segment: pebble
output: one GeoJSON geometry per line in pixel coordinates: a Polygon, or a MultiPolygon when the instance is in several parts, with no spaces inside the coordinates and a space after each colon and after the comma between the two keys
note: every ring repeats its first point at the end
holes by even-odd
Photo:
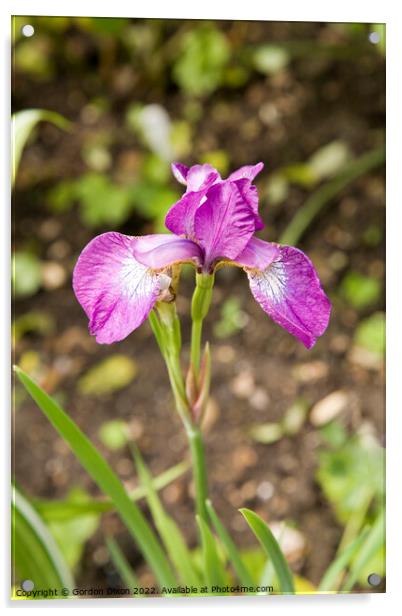
{"type": "Polygon", "coordinates": [[[56,262],[50,261],[42,264],[42,282],[45,289],[50,290],[56,289],[61,287],[65,284],[67,277],[66,271],[63,266],[56,262]]]}
{"type": "Polygon", "coordinates": [[[348,393],[340,389],[329,394],[314,405],[310,413],[310,422],[315,426],[322,426],[334,419],[344,411],[347,409],[350,403],[350,397],[348,393]]]}
{"type": "Polygon", "coordinates": [[[250,402],[251,406],[257,410],[262,411],[266,410],[268,406],[270,399],[268,394],[262,387],[257,387],[253,393],[250,398],[250,402]]]}
{"type": "Polygon", "coordinates": [[[250,398],[253,393],[255,388],[255,384],[253,374],[248,371],[243,371],[238,374],[231,382],[231,390],[238,398],[242,399],[246,399],[250,398]]]}
{"type": "Polygon", "coordinates": [[[317,360],[306,363],[300,364],[295,366],[293,370],[293,375],[296,380],[301,383],[310,383],[315,382],[327,376],[329,371],[328,366],[324,361],[317,360]]]}
{"type": "Polygon", "coordinates": [[[275,489],[272,483],[268,481],[263,481],[257,486],[256,493],[256,494],[261,500],[266,501],[270,499],[274,494],[275,489]]]}

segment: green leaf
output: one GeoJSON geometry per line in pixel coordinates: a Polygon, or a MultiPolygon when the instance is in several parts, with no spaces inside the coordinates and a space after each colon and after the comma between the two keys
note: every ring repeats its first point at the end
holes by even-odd
{"type": "Polygon", "coordinates": [[[355,333],[354,340],[356,344],[379,356],[383,356],[385,349],[385,336],[386,322],[385,313],[381,312],[377,312],[363,320],[358,326],[355,333]]]}
{"type": "Polygon", "coordinates": [[[377,302],[381,294],[381,283],[377,279],[363,275],[358,272],[351,271],[346,274],[341,283],[340,288],[341,293],[345,300],[356,309],[363,309],[377,302]]]}
{"type": "Polygon", "coordinates": [[[274,75],[284,69],[290,61],[290,57],[288,51],[281,47],[273,45],[262,45],[254,52],[254,65],[257,70],[266,75],[274,75]]]}
{"type": "Polygon", "coordinates": [[[175,586],[175,578],[165,555],[156,536],[140,510],[131,500],[121,482],[106,461],[100,454],[90,441],[72,420],[51,397],[47,394],[25,373],[20,368],[15,367],[16,374],[27,391],[64,440],[68,444],[79,461],[99,487],[113,502],[120,516],[136,542],[160,584],[168,586],[175,586]]]}
{"type": "Polygon", "coordinates": [[[74,581],[60,550],[46,525],[27,499],[21,493],[17,488],[13,487],[12,494],[12,552],[14,561],[15,573],[19,579],[12,581],[17,582],[26,579],[32,580],[37,588],[60,588],[65,587],[74,588],[74,581]]]}
{"type": "Polygon", "coordinates": [[[31,253],[23,251],[16,251],[13,256],[12,272],[13,294],[17,297],[28,297],[33,295],[40,289],[42,277],[41,272],[41,263],[37,256],[31,253]]]}
{"type": "Polygon", "coordinates": [[[100,395],[109,394],[128,386],[135,377],[137,373],[137,364],[133,359],[121,354],[114,354],[101,361],[89,370],[78,382],[78,389],[82,394],[89,395],[100,395]]]}
{"type": "MultiPolygon", "coordinates": [[[[78,516],[87,514],[109,512],[115,509],[114,503],[110,500],[104,500],[92,499],[84,502],[72,502],[69,500],[36,500],[34,503],[35,507],[47,522],[69,520],[78,516]]],[[[184,473],[188,471],[189,466],[187,462],[181,462],[165,471],[153,479],[153,485],[155,490],[159,490],[164,488],[184,473]]],[[[143,486],[139,486],[132,491],[129,495],[132,501],[136,502],[146,497],[147,492],[143,486]]]]}
{"type": "Polygon", "coordinates": [[[256,424],[250,428],[250,436],[257,442],[265,444],[270,444],[274,443],[278,441],[282,438],[284,434],[284,430],[282,425],[279,423],[266,422],[268,423],[256,424]]]}
{"type": "Polygon", "coordinates": [[[368,533],[368,529],[364,529],[356,539],[350,543],[348,547],[339,554],[336,557],[325,572],[318,587],[318,590],[332,592],[338,589],[339,580],[355,554],[361,546],[366,538],[368,533]]]}
{"type": "Polygon", "coordinates": [[[111,537],[106,537],[106,544],[110,554],[113,562],[122,580],[126,587],[132,590],[134,588],[138,588],[140,585],[139,581],[116,541],[111,537]]]}
{"type": "Polygon", "coordinates": [[[98,431],[99,437],[103,444],[111,450],[118,450],[123,448],[127,443],[129,439],[128,427],[126,422],[117,419],[103,423],[98,431]]]}
{"type": "Polygon", "coordinates": [[[137,470],[141,483],[147,491],[147,501],[151,511],[153,520],[165,546],[167,552],[182,582],[189,585],[199,586],[200,581],[197,574],[194,569],[190,553],[188,549],[184,538],[179,528],[173,519],[167,514],[157,493],[153,486],[152,476],[145,463],[137,447],[133,446],[133,454],[137,470]]]}
{"type": "Polygon", "coordinates": [[[225,571],[219,554],[217,542],[205,521],[197,515],[196,517],[200,532],[201,537],[204,571],[205,581],[208,586],[212,595],[212,586],[225,586],[225,571]]]}
{"type": "Polygon", "coordinates": [[[365,567],[367,563],[378,551],[384,547],[385,539],[385,524],[384,513],[380,512],[356,558],[354,560],[350,568],[350,573],[342,587],[342,590],[347,591],[351,590],[359,577],[361,572],[365,567]]]}
{"type": "Polygon", "coordinates": [[[230,562],[232,565],[242,585],[247,586],[254,586],[254,581],[249,571],[243,562],[240,554],[235,544],[216,513],[210,500],[206,500],[206,508],[216,532],[222,543],[225,549],[230,562]]]}
{"type": "Polygon", "coordinates": [[[346,143],[342,141],[334,141],[318,149],[311,157],[307,163],[314,175],[319,180],[330,178],[342,170],[351,157],[350,151],[346,143]]]}
{"type": "Polygon", "coordinates": [[[266,523],[254,512],[243,507],[240,511],[246,520],[248,524],[272,562],[278,579],[281,592],[286,593],[294,593],[294,585],[291,571],[277,541],[266,523]]]}
{"type": "Polygon", "coordinates": [[[61,129],[67,130],[71,127],[71,123],[65,118],[56,112],[39,109],[29,109],[15,113],[12,117],[12,159],[13,163],[12,168],[12,186],[14,185],[17,172],[23,150],[32,131],[36,124],[41,121],[47,121],[53,123],[61,129]]]}

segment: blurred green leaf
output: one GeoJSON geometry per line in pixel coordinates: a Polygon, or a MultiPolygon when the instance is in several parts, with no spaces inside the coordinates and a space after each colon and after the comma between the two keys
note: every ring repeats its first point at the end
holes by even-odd
{"type": "Polygon", "coordinates": [[[307,164],[315,177],[319,180],[330,178],[337,174],[351,158],[351,153],[349,147],[345,142],[337,140],[325,145],[316,151],[310,158],[307,164]]]}
{"type": "Polygon", "coordinates": [[[386,24],[373,24],[370,28],[370,32],[378,35],[379,40],[376,44],[376,46],[379,52],[384,56],[386,55],[386,24]]]}
{"type": "Polygon", "coordinates": [[[284,593],[294,593],[293,577],[286,560],[276,539],[266,523],[254,512],[248,509],[244,508],[239,510],[243,516],[273,564],[278,580],[281,592],[284,593]]]}
{"type": "Polygon", "coordinates": [[[74,588],[74,582],[72,576],[60,550],[46,525],[27,499],[13,486],[12,493],[12,553],[15,569],[19,579],[13,581],[18,582],[25,579],[32,580],[37,588],[59,588],[63,587],[74,588]]]}
{"type": "Polygon", "coordinates": [[[363,309],[376,303],[380,297],[382,288],[380,283],[376,278],[369,277],[354,271],[349,271],[344,277],[340,285],[340,290],[341,294],[346,301],[356,309],[363,309]]]}
{"type": "Polygon", "coordinates": [[[47,204],[50,210],[56,214],[63,213],[69,210],[72,206],[77,197],[76,194],[76,182],[72,180],[63,180],[58,183],[48,191],[46,198],[47,204]]]}
{"type": "Polygon", "coordinates": [[[13,339],[16,344],[25,334],[33,332],[44,336],[49,335],[55,330],[55,321],[51,314],[45,312],[31,311],[16,318],[13,323],[13,339]]]}
{"type": "Polygon", "coordinates": [[[335,449],[339,447],[344,444],[348,437],[346,431],[342,425],[338,421],[334,420],[328,423],[320,428],[320,434],[324,439],[331,447],[335,449]]]}
{"type": "Polygon", "coordinates": [[[286,411],[281,422],[283,430],[286,435],[292,436],[298,433],[304,424],[309,406],[307,402],[303,398],[298,398],[286,411]]]}
{"type": "Polygon", "coordinates": [[[226,577],[224,567],[220,555],[217,541],[211,531],[207,524],[198,514],[196,517],[198,526],[200,531],[203,557],[203,569],[205,582],[210,588],[216,585],[221,586],[225,586],[226,577]]]}
{"type": "Polygon", "coordinates": [[[290,60],[290,56],[288,51],[282,47],[274,45],[263,45],[256,49],[253,58],[253,62],[256,69],[266,75],[274,75],[284,69],[288,64],[290,60]]]}
{"type": "Polygon", "coordinates": [[[78,380],[78,389],[82,394],[89,395],[101,395],[108,394],[123,388],[130,384],[137,374],[137,364],[133,359],[121,354],[114,354],[101,361],[93,367],[83,376],[78,380]]]}
{"type": "Polygon", "coordinates": [[[267,444],[271,444],[281,439],[284,435],[284,430],[282,425],[279,423],[266,422],[268,423],[258,424],[251,427],[250,432],[250,436],[256,441],[260,443],[267,444]]]}
{"type": "Polygon", "coordinates": [[[16,297],[28,297],[35,294],[39,289],[41,285],[41,264],[39,259],[34,254],[23,251],[16,251],[13,256],[12,278],[13,286],[13,292],[16,297]]]}
{"type": "Polygon", "coordinates": [[[342,586],[342,590],[347,591],[351,590],[358,579],[363,577],[365,584],[368,576],[371,572],[383,576],[385,569],[385,557],[384,553],[385,533],[385,517],[383,512],[380,512],[375,521],[364,543],[361,547],[351,563],[350,572],[345,582],[342,586]],[[373,565],[373,558],[375,558],[374,565],[376,569],[370,569],[373,565]]]}
{"type": "Polygon", "coordinates": [[[368,530],[366,527],[359,535],[356,539],[349,544],[349,546],[340,553],[336,555],[335,559],[331,563],[321,579],[317,590],[323,591],[332,592],[338,589],[339,582],[354,555],[364,542],[368,534],[368,530]]]}
{"type": "Polygon", "coordinates": [[[231,297],[224,301],[221,307],[221,315],[219,321],[216,322],[214,326],[214,332],[217,337],[224,338],[231,336],[244,328],[248,321],[248,315],[240,309],[240,301],[235,297],[231,297]]]}
{"type": "Polygon", "coordinates": [[[103,444],[111,450],[118,450],[124,447],[129,442],[128,426],[124,421],[116,419],[103,423],[98,431],[99,437],[103,444]]]}
{"type": "MultiPolygon", "coordinates": [[[[75,570],[79,564],[87,541],[97,530],[99,523],[99,514],[94,514],[88,513],[67,520],[50,522],[49,527],[63,554],[66,561],[71,569],[75,570]]],[[[79,488],[72,488],[66,498],[67,503],[81,503],[90,502],[91,498],[86,492],[79,488]]]]}
{"type": "Polygon", "coordinates": [[[56,112],[40,109],[29,109],[15,113],[12,117],[12,185],[14,184],[20,161],[23,150],[34,127],[41,121],[45,121],[53,123],[61,129],[66,130],[70,128],[71,124],[68,120],[56,112]]]}
{"type": "Polygon", "coordinates": [[[363,347],[369,351],[382,357],[385,352],[385,344],[386,322],[385,312],[377,312],[360,322],[355,332],[354,341],[357,345],[363,347]]]}
{"type": "Polygon", "coordinates": [[[19,379],[38,406],[72,450],[82,465],[99,487],[113,502],[121,518],[149,564],[156,578],[161,585],[175,586],[175,579],[169,563],[154,532],[147,522],[141,511],[130,498],[120,481],[106,461],[99,453],[90,441],[72,420],[51,397],[47,394],[25,373],[20,368],[14,367],[16,374],[19,379]]]}
{"type": "Polygon", "coordinates": [[[225,35],[211,24],[203,24],[193,28],[183,36],[181,49],[173,67],[173,77],[180,87],[189,95],[201,96],[213,92],[221,82],[223,78],[223,70],[230,57],[230,47],[225,35]]]}
{"type": "Polygon", "coordinates": [[[95,227],[107,224],[112,226],[121,224],[128,218],[131,208],[129,189],[112,182],[107,176],[92,172],[82,176],[76,181],[75,188],[75,193],[77,198],[81,203],[80,213],[83,223],[90,227],[95,227]]]}
{"type": "Polygon", "coordinates": [[[207,163],[211,165],[218,170],[222,177],[227,175],[229,168],[230,161],[228,153],[224,150],[212,150],[214,151],[209,151],[202,155],[200,159],[200,163],[207,163]]]}

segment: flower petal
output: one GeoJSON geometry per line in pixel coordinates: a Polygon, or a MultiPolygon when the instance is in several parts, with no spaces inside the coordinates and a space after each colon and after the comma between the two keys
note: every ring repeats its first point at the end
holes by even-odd
{"type": "Polygon", "coordinates": [[[200,267],[202,260],[202,252],[199,246],[190,240],[179,238],[175,235],[165,234],[155,234],[136,238],[136,242],[133,248],[133,253],[136,259],[141,263],[155,270],[162,269],[175,263],[193,261],[200,267]]]}
{"type": "Polygon", "coordinates": [[[76,264],[73,275],[73,288],[78,300],[88,316],[90,334],[95,335],[98,343],[110,344],[125,338],[145,320],[157,299],[159,291],[159,275],[137,261],[132,253],[137,239],[115,232],[109,232],[96,237],[84,248],[76,264]]]}
{"type": "Polygon", "coordinates": [[[194,234],[197,241],[205,251],[205,268],[210,267],[214,260],[220,257],[234,259],[240,254],[247,244],[255,230],[254,214],[248,203],[243,197],[235,182],[222,182],[208,189],[206,201],[199,206],[195,213],[194,222],[194,234]]]}
{"type": "Polygon", "coordinates": [[[187,192],[191,192],[200,191],[208,188],[221,179],[221,178],[217,170],[209,164],[204,164],[202,165],[193,165],[188,171],[186,179],[187,187],[187,192]]]}
{"type": "Polygon", "coordinates": [[[266,226],[258,213],[259,200],[258,193],[256,186],[252,185],[250,180],[244,179],[239,179],[234,182],[239,189],[244,199],[246,200],[254,214],[255,222],[255,232],[262,229],[266,226]]]}
{"type": "Polygon", "coordinates": [[[261,172],[264,166],[264,163],[260,162],[255,165],[247,165],[240,168],[232,173],[228,178],[231,181],[233,181],[244,178],[248,179],[251,181],[261,172]]]}
{"type": "Polygon", "coordinates": [[[280,247],[276,244],[267,242],[256,237],[252,237],[244,249],[234,260],[239,265],[243,267],[251,268],[260,270],[264,270],[277,258],[280,253],[280,247]]]}
{"type": "Polygon", "coordinates": [[[189,169],[186,165],[179,163],[172,163],[171,167],[173,175],[178,182],[184,185],[186,185],[187,181],[186,180],[189,169]]]}
{"type": "Polygon", "coordinates": [[[249,278],[251,292],[263,309],[273,320],[296,337],[309,349],[315,344],[317,338],[323,334],[328,325],[331,307],[330,301],[322,289],[318,276],[309,258],[301,251],[295,248],[287,246],[279,246],[279,254],[271,264],[262,271],[246,270],[249,278]]]}
{"type": "Polygon", "coordinates": [[[205,197],[206,190],[198,192],[188,192],[177,202],[169,209],[165,219],[165,227],[177,235],[184,235],[189,238],[194,238],[194,219],[195,213],[200,204],[205,197]]]}

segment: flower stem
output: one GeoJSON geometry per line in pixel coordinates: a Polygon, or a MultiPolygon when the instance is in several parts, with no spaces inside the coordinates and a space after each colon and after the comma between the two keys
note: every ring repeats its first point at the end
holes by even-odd
{"type": "Polygon", "coordinates": [[[193,295],[191,311],[192,321],[191,354],[191,362],[194,372],[196,382],[198,385],[198,379],[200,366],[201,346],[202,329],[203,321],[208,313],[212,297],[212,292],[214,281],[214,274],[196,273],[196,287],[193,295]]]}
{"type": "Polygon", "coordinates": [[[189,442],[192,460],[192,464],[195,487],[195,496],[197,513],[208,525],[208,515],[205,504],[208,495],[207,476],[205,457],[205,452],[203,438],[201,431],[197,426],[192,425],[190,428],[186,428],[187,435],[189,442]]]}

